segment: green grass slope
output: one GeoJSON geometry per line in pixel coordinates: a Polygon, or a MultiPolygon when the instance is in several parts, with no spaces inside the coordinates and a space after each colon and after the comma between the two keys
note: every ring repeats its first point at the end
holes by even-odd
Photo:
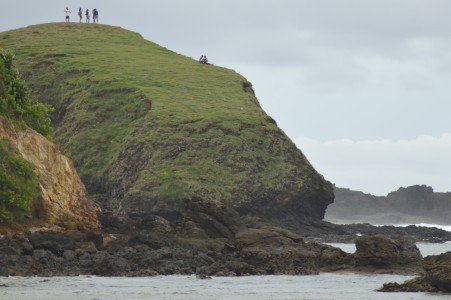
{"type": "Polygon", "coordinates": [[[142,38],[139,34],[116,27],[90,24],[57,24],[41,25],[0,33],[0,47],[14,51],[23,74],[35,97],[54,106],[55,140],[73,161],[91,193],[99,195],[105,206],[114,210],[132,213],[169,212],[181,205],[183,199],[196,197],[230,204],[242,214],[250,213],[266,217],[280,224],[293,227],[297,221],[322,218],[326,207],[333,199],[331,186],[316,172],[303,155],[267,114],[260,107],[249,82],[234,71],[224,68],[200,64],[194,60],[178,54],[142,38]]]}

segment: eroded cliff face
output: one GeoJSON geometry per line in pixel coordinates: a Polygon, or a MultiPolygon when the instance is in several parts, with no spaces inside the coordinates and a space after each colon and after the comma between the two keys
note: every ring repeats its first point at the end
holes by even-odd
{"type": "Polygon", "coordinates": [[[0,117],[0,138],[7,138],[13,146],[17,148],[20,154],[35,167],[35,171],[38,177],[42,194],[36,206],[34,214],[36,219],[33,223],[37,223],[47,227],[56,226],[68,229],[77,229],[87,232],[98,232],[100,228],[97,216],[98,207],[92,201],[88,199],[86,190],[77,173],[71,161],[65,156],[61,154],[57,146],[35,131],[27,127],[19,129],[0,117]]]}

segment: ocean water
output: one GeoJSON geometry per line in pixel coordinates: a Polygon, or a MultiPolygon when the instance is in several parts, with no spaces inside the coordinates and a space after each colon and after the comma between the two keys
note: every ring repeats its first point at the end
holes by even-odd
{"type": "Polygon", "coordinates": [[[381,293],[373,291],[386,282],[402,282],[413,277],[394,275],[368,275],[345,273],[323,273],[319,275],[303,276],[257,276],[235,277],[216,277],[205,280],[198,279],[193,276],[172,276],[138,277],[131,278],[123,277],[92,277],[88,276],[43,278],[37,277],[26,278],[22,277],[16,277],[0,278],[0,299],[11,300],[32,300],[81,299],[85,300],[122,299],[181,299],[185,300],[194,299],[208,300],[213,299],[253,300],[276,299],[329,299],[344,300],[363,299],[367,300],[376,299],[451,299],[451,295],[436,295],[424,293],[381,293]]]}

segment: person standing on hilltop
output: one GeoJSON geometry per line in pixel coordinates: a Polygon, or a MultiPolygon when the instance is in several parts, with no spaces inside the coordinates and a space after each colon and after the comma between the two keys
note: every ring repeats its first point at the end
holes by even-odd
{"type": "Polygon", "coordinates": [[[66,15],[65,20],[66,24],[68,22],[70,22],[70,16],[71,12],[67,6],[66,9],[64,11],[66,15]]]}
{"type": "Polygon", "coordinates": [[[79,18],[79,23],[83,22],[82,21],[82,8],[79,8],[78,14],[79,18]]]}
{"type": "Polygon", "coordinates": [[[90,18],[89,9],[86,9],[85,15],[86,23],[90,23],[90,18]]]}
{"type": "Polygon", "coordinates": [[[95,9],[93,9],[93,23],[98,23],[98,11],[95,7],[95,9]]]}

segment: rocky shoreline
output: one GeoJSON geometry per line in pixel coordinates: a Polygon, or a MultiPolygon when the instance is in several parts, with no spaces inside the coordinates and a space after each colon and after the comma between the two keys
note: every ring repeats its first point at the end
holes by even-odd
{"type": "Polygon", "coordinates": [[[447,252],[440,255],[429,256],[424,259],[421,265],[426,272],[421,276],[413,279],[401,284],[395,283],[387,283],[378,291],[387,292],[431,292],[438,293],[436,292],[451,293],[451,252],[447,252]]]}
{"type": "Polygon", "coordinates": [[[0,241],[0,276],[64,276],[87,275],[112,276],[143,276],[181,274],[196,274],[200,276],[213,276],[269,275],[276,274],[303,275],[317,274],[321,271],[349,271],[406,274],[422,274],[421,261],[422,257],[412,240],[405,239],[395,240],[380,235],[359,238],[356,242],[357,250],[355,254],[344,253],[341,249],[311,241],[306,242],[299,236],[287,230],[276,227],[255,218],[245,220],[245,226],[239,227],[232,237],[227,238],[221,237],[206,239],[183,236],[169,231],[164,219],[153,216],[153,230],[139,230],[134,232],[97,234],[87,235],[78,231],[59,228],[36,229],[13,237],[3,237],[0,241]]]}
{"type": "Polygon", "coordinates": [[[275,275],[315,275],[321,272],[355,272],[369,274],[389,274],[418,275],[419,277],[403,284],[387,283],[379,290],[386,292],[406,291],[449,292],[451,261],[451,252],[436,256],[423,257],[411,238],[392,239],[384,235],[371,235],[359,237],[355,240],[356,250],[353,254],[347,253],[338,248],[323,244],[313,240],[307,241],[292,232],[265,222],[257,218],[239,218],[228,236],[204,238],[185,235],[173,230],[170,224],[163,217],[149,216],[144,222],[148,229],[137,228],[119,233],[88,233],[75,230],[68,230],[55,226],[48,228],[32,228],[20,234],[0,237],[0,276],[76,276],[80,275],[117,276],[196,275],[201,279],[217,276],[275,275]]]}

